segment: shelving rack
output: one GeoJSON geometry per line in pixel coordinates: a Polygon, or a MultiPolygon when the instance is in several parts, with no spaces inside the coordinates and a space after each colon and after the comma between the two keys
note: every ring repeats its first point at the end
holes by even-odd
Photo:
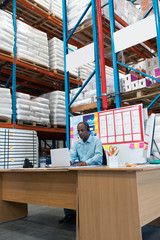
{"type": "MultiPolygon", "coordinates": [[[[131,70],[138,73],[142,77],[143,73],[127,65],[133,65],[138,62],[155,56],[159,55],[159,42],[156,47],[156,39],[150,39],[146,41],[142,44],[141,43],[124,50],[124,54],[126,62],[126,64],[122,64],[122,63],[118,61],[118,53],[115,53],[113,36],[115,31],[121,30],[115,25],[115,21],[121,24],[122,27],[127,27],[128,25],[121,17],[114,13],[113,0],[106,0],[106,4],[109,4],[109,11],[110,19],[105,19],[102,15],[102,25],[98,25],[98,30],[101,35],[99,39],[104,39],[104,45],[105,51],[112,51],[112,61],[105,56],[105,64],[114,68],[114,73],[115,97],[116,103],[116,107],[121,107],[121,102],[128,102],[132,104],[143,102],[145,105],[149,102],[148,110],[152,106],[155,101],[159,99],[160,95],[159,94],[160,90],[159,86],[152,86],[149,88],[138,91],[128,92],[120,94],[119,77],[118,71],[119,72],[127,73],[131,70]],[[154,101],[152,102],[152,99],[157,93],[158,95],[154,101]],[[103,28],[103,34],[100,28],[103,28]],[[150,98],[147,102],[146,98],[150,98]]],[[[93,42],[93,33],[95,25],[93,26],[92,22],[83,24],[73,31],[73,37],[78,40],[81,45],[81,47],[93,42]]],[[[153,5],[157,26],[157,34],[159,37],[159,15],[158,4],[157,0],[153,0],[153,5]]],[[[69,129],[70,105],[68,101],[66,106],[68,119],[67,122],[67,130],[68,134],[67,141],[69,147],[69,129]]],[[[65,19],[64,30],[65,31],[64,38],[64,44],[65,54],[67,54],[66,36],[67,28],[65,19]]],[[[71,109],[71,112],[78,111],[82,111],[87,109],[87,104],[86,106],[82,106],[71,109]]],[[[63,1],[63,11],[65,11],[63,18],[66,17],[66,8],[65,1],[63,1]]],[[[67,72],[65,76],[66,83],[67,95],[69,90],[67,80],[67,72]]],[[[101,6],[100,5],[100,0],[97,0],[95,4],[97,3],[97,7],[101,6]]],[[[97,8],[97,15],[102,14],[97,8]]],[[[157,79],[155,78],[144,74],[144,76],[147,76],[153,79],[157,79]]],[[[150,8],[145,16],[147,16],[151,10],[150,8]]],[[[159,103],[154,106],[159,107],[159,103]]],[[[76,98],[78,94],[74,97],[76,98]]],[[[88,104],[88,109],[90,106],[88,104]]]]}
{"type": "MultiPolygon", "coordinates": [[[[122,66],[126,68],[134,71],[144,76],[146,76],[157,81],[158,82],[160,82],[160,80],[139,71],[125,64],[120,63],[117,59],[118,52],[117,54],[115,51],[114,38],[114,34],[116,30],[115,27],[115,22],[114,9],[113,0],[109,0],[109,13],[110,17],[111,35],[112,53],[112,57],[114,69],[114,78],[116,83],[118,84],[119,82],[119,75],[117,74],[118,70],[118,66],[122,66]]],[[[150,39],[144,42],[145,44],[156,52],[158,52],[159,65],[160,67],[160,37],[159,39],[160,33],[160,23],[159,10],[158,1],[156,0],[152,0],[153,4],[153,5],[148,11],[145,15],[146,18],[150,12],[152,7],[155,15],[155,19],[156,25],[157,35],[156,39],[157,43],[157,49],[155,46],[155,40],[152,40],[152,45],[149,41],[150,39]]],[[[159,90],[159,86],[152,86],[149,91],[149,88],[142,91],[147,93],[147,97],[155,97],[156,94],[158,94],[156,98],[151,101],[149,101],[149,106],[148,104],[147,109],[150,109],[160,97],[159,90]],[[155,91],[153,93],[153,90],[157,90],[155,91]],[[148,91],[150,92],[148,95],[148,91]]],[[[125,99],[125,101],[132,103],[137,101],[139,104],[139,100],[143,99],[144,97],[146,104],[146,95],[145,97],[139,96],[139,98],[138,99],[136,95],[136,98],[129,99],[125,99]]],[[[126,94],[123,94],[123,98],[125,95],[126,94]]],[[[159,103],[157,106],[159,107],[159,103]]]]}
{"type": "MultiPolygon", "coordinates": [[[[15,42],[14,46],[14,50],[13,54],[1,51],[0,54],[0,65],[2,66],[0,70],[0,83],[6,83],[6,86],[12,86],[13,114],[13,124],[9,124],[1,123],[0,125],[1,127],[22,129],[26,129],[37,130],[39,138],[56,139],[64,139],[66,131],[64,128],[60,129],[56,128],[39,127],[29,126],[21,126],[16,123],[16,90],[23,92],[28,92],[33,95],[37,96],[41,94],[49,92],[55,90],[64,90],[64,72],[54,71],[52,72],[47,68],[41,65],[35,64],[28,62],[23,61],[16,57],[16,18],[25,21],[30,25],[38,29],[46,32],[49,38],[56,37],[62,39],[63,33],[63,27],[62,20],[58,18],[52,14],[52,16],[48,15],[48,12],[38,5],[33,3],[33,1],[25,0],[5,0],[4,2],[0,1],[0,8],[3,10],[7,10],[13,13],[13,21],[15,42]],[[18,87],[15,85],[18,84],[18,87]]],[[[72,87],[76,87],[76,86],[81,84],[76,77],[70,76],[69,80],[72,87]]],[[[71,38],[70,43],[74,44],[76,42],[71,38]]]]}
{"type": "Polygon", "coordinates": [[[96,84],[97,104],[97,109],[99,112],[102,108],[102,94],[106,93],[101,90],[105,91],[105,88],[101,89],[101,80],[100,71],[99,50],[99,45],[97,27],[97,21],[96,16],[97,18],[96,9],[96,0],[91,0],[86,8],[75,25],[74,27],[68,35],[67,20],[67,9],[66,2],[67,1],[63,0],[63,31],[64,51],[64,62],[65,82],[65,88],[66,108],[66,129],[67,147],[70,148],[70,115],[71,117],[70,109],[71,105],[94,75],[95,73],[96,79],[96,84]],[[85,82],[73,99],[70,102],[70,97],[69,92],[70,94],[69,76],[66,67],[66,61],[67,61],[66,57],[68,53],[68,44],[69,40],[73,35],[76,30],[86,14],[91,7],[92,11],[92,23],[93,29],[92,27],[93,32],[93,36],[92,38],[94,43],[95,61],[95,69],[85,82]]]}

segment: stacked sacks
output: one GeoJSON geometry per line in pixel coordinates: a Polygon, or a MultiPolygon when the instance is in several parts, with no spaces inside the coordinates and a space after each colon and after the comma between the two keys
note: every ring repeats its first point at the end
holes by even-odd
{"type": "Polygon", "coordinates": [[[49,11],[50,7],[50,0],[33,0],[44,8],[44,9],[49,11]]]}
{"type": "Polygon", "coordinates": [[[49,100],[41,97],[36,97],[31,100],[31,104],[30,109],[34,117],[35,118],[36,118],[38,123],[42,125],[49,125],[50,123],[49,116],[50,112],[49,107],[49,100]]]}
{"type": "Polygon", "coordinates": [[[0,10],[0,49],[7,50],[5,51],[13,52],[14,38],[13,24],[12,15],[2,10],[0,10]]]}
{"type": "Polygon", "coordinates": [[[11,119],[12,117],[12,101],[11,96],[10,89],[4,88],[0,88],[0,117],[2,117],[3,119],[3,117],[11,119]]]}
{"type": "MultiPolygon", "coordinates": [[[[59,70],[64,72],[64,54],[63,45],[63,41],[59,40],[59,39],[55,37],[49,40],[49,63],[51,70],[59,70]]],[[[78,72],[77,70],[74,70],[70,71],[70,75],[71,74],[75,76],[78,76],[78,72]]],[[[75,50],[78,48],[72,45],[70,43],[68,47],[73,50],[75,50]]],[[[71,52],[71,50],[68,51],[71,52]]]]}
{"type": "Polygon", "coordinates": [[[30,110],[31,101],[30,99],[30,95],[28,94],[21,93],[17,92],[16,95],[16,119],[25,121],[29,121],[31,122],[36,120],[34,119],[32,114],[30,110]]]}
{"type": "MultiPolygon", "coordinates": [[[[125,21],[129,24],[133,23],[141,19],[141,14],[139,10],[130,2],[125,0],[114,0],[114,10],[117,15],[118,15],[125,21]]],[[[68,30],[74,29],[73,28],[79,19],[90,2],[90,0],[68,0],[67,8],[68,26],[68,30]]],[[[83,19],[81,23],[83,25],[84,22],[86,21],[90,22],[92,17],[91,8],[91,6],[87,13],[83,19]]],[[[109,6],[107,5],[102,8],[102,13],[106,19],[109,19],[109,6]]],[[[106,0],[101,0],[101,6],[102,6],[106,4],[106,0]]],[[[116,26],[121,28],[122,27],[116,20],[116,26]]]]}
{"type": "Polygon", "coordinates": [[[65,92],[61,91],[55,91],[45,94],[42,95],[42,96],[49,100],[50,115],[50,119],[51,125],[60,125],[65,126],[66,124],[66,119],[65,102],[65,92]]]}
{"type": "MultiPolygon", "coordinates": [[[[71,30],[75,25],[79,19],[90,2],[90,0],[68,0],[67,10],[68,22],[68,30],[71,30]]],[[[92,18],[91,6],[90,8],[83,19],[82,24],[87,18],[87,20],[92,18]]]]}
{"type": "Polygon", "coordinates": [[[32,27],[24,23],[19,20],[17,20],[17,57],[24,59],[24,60],[28,60],[41,65],[48,67],[49,65],[48,45],[48,43],[47,34],[32,27]]]}
{"type": "Polygon", "coordinates": [[[62,19],[62,1],[56,0],[50,0],[50,13],[55,15],[61,19],[62,19]]]}

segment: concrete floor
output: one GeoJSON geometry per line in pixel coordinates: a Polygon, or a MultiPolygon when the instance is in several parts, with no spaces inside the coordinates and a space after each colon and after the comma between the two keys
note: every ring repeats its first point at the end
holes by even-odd
{"type": "MultiPolygon", "coordinates": [[[[76,230],[75,222],[71,222],[67,224],[59,224],[59,220],[63,217],[63,209],[54,208],[42,206],[34,205],[29,205],[29,216],[25,218],[20,219],[5,223],[0,224],[0,240],[75,240],[76,230]]],[[[143,240],[160,240],[160,228],[153,227],[149,226],[145,226],[142,230],[143,240]]],[[[128,239],[123,239],[126,240],[128,239]]]]}

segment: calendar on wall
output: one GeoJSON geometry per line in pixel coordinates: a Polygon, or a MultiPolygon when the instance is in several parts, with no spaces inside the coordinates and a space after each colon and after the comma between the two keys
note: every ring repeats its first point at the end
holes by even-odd
{"type": "Polygon", "coordinates": [[[113,144],[126,143],[133,142],[131,143],[144,141],[143,127],[142,114],[142,106],[140,105],[134,105],[136,106],[127,107],[101,112],[98,113],[99,133],[99,138],[102,142],[102,144],[113,144]]]}

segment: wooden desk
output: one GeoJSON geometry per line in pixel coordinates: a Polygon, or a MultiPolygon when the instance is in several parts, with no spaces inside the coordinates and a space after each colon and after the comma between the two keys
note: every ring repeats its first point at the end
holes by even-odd
{"type": "Polygon", "coordinates": [[[8,221],[14,219],[25,216],[27,216],[27,203],[58,207],[63,208],[76,209],[77,199],[76,200],[77,192],[77,172],[70,172],[66,170],[36,169],[26,169],[22,170],[0,170],[0,222],[8,221]]]}
{"type": "Polygon", "coordinates": [[[73,168],[69,170],[60,170],[60,171],[48,169],[44,170],[40,169],[24,170],[0,170],[0,189],[1,193],[0,206],[0,222],[6,221],[27,215],[27,207],[26,203],[38,204],[59,207],[63,207],[77,210],[77,235],[76,239],[79,240],[141,240],[141,227],[160,216],[160,168],[128,168],[110,169],[102,167],[90,168],[85,167],[81,168],[73,168]]]}

